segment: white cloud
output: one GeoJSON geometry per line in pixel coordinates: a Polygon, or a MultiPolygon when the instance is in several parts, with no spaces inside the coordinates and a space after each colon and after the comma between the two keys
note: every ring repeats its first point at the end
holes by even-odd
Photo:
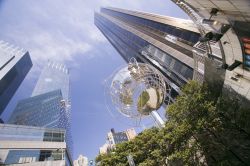
{"type": "Polygon", "coordinates": [[[98,29],[94,26],[94,10],[98,11],[101,6],[111,6],[130,9],[133,10],[139,10],[153,12],[155,8],[159,10],[162,15],[168,7],[169,1],[163,0],[71,0],[73,1],[65,0],[42,0],[38,1],[28,0],[23,1],[8,2],[4,9],[7,18],[5,22],[0,20],[0,24],[4,26],[0,33],[0,36],[4,36],[30,52],[34,63],[40,64],[44,63],[44,61],[49,59],[62,62],[69,61],[74,62],[71,64],[77,64],[75,55],[86,57],[91,57],[91,54],[85,54],[97,45],[99,43],[108,42],[98,29]]]}
{"type": "Polygon", "coordinates": [[[96,28],[94,28],[91,32],[90,30],[89,36],[90,34],[90,39],[97,42],[105,42],[108,40],[103,36],[105,35],[102,35],[100,31],[96,28]]]}
{"type": "Polygon", "coordinates": [[[30,52],[33,58],[33,60],[37,61],[50,59],[56,61],[73,61],[73,56],[76,54],[83,54],[91,50],[92,46],[89,44],[85,42],[81,41],[77,41],[66,37],[62,34],[61,33],[57,34],[54,35],[49,33],[44,32],[37,35],[35,36],[25,44],[31,45],[30,52]]]}

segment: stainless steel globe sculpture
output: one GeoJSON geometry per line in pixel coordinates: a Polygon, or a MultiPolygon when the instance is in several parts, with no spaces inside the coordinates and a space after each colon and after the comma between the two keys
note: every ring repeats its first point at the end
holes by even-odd
{"type": "MultiPolygon", "coordinates": [[[[148,116],[151,112],[156,110],[160,108],[160,107],[164,101],[166,94],[167,90],[163,75],[155,68],[148,64],[142,63],[138,63],[133,57],[127,66],[122,67],[113,74],[109,79],[110,81],[106,85],[106,100],[109,100],[108,105],[109,110],[116,110],[121,114],[127,117],[136,119],[140,119],[143,117],[148,116]]],[[[114,112],[111,111],[112,114],[116,114],[114,112]]],[[[117,113],[115,116],[117,117],[117,113]]]]}

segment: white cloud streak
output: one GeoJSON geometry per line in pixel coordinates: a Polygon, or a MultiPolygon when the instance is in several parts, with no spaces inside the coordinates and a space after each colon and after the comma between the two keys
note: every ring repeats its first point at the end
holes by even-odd
{"type": "Polygon", "coordinates": [[[48,59],[61,62],[70,61],[73,66],[77,65],[76,56],[89,57],[94,56],[88,53],[96,47],[99,42],[108,42],[101,33],[94,25],[94,11],[98,11],[103,6],[110,6],[152,12],[154,11],[154,7],[159,10],[160,9],[160,14],[172,11],[167,10],[170,1],[162,0],[52,0],[41,0],[37,1],[29,0],[23,1],[9,2],[2,5],[2,11],[0,11],[0,17],[6,16],[5,20],[0,20],[0,24],[4,26],[0,33],[0,36],[28,50],[32,57],[33,63],[42,65],[48,59]],[[3,12],[6,15],[1,15],[3,12]]]}

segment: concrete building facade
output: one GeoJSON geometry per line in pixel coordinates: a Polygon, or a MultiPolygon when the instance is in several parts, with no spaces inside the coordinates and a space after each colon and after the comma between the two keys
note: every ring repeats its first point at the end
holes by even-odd
{"type": "Polygon", "coordinates": [[[107,137],[107,141],[104,145],[100,147],[99,152],[101,154],[106,154],[110,152],[111,150],[115,148],[115,145],[126,141],[129,141],[135,138],[137,134],[136,133],[135,129],[134,128],[126,129],[125,131],[119,132],[114,132],[116,131],[112,128],[110,131],[109,133],[108,131],[107,137]]]}
{"type": "Polygon", "coordinates": [[[76,161],[75,159],[74,162],[74,166],[88,166],[88,158],[86,156],[80,155],[79,156],[76,161]]]}
{"type": "Polygon", "coordinates": [[[19,166],[26,165],[44,165],[48,164],[55,165],[57,164],[62,166],[66,165],[70,165],[69,156],[66,149],[65,136],[65,130],[61,129],[52,129],[40,127],[36,127],[17,125],[4,124],[0,124],[0,164],[7,165],[21,165],[19,166]]]}
{"type": "Polygon", "coordinates": [[[205,73],[209,78],[211,74],[209,70],[212,67],[217,68],[213,73],[219,72],[223,83],[225,88],[231,88],[235,93],[240,95],[250,100],[250,30],[250,1],[246,0],[219,0],[172,0],[175,4],[179,6],[183,11],[187,13],[194,22],[203,36],[209,37],[207,41],[202,45],[205,45],[205,53],[198,55],[198,59],[202,59],[202,61],[208,61],[205,73]],[[214,59],[211,60],[210,54],[214,54],[216,52],[222,55],[222,63],[221,67],[215,63],[215,65],[211,65],[214,61],[214,59]],[[214,42],[218,45],[216,50],[210,49],[214,42]]]}

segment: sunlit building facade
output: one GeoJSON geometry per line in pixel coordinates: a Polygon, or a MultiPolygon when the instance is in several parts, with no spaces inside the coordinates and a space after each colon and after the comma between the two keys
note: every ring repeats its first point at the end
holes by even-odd
{"type": "Polygon", "coordinates": [[[100,147],[99,150],[99,154],[107,154],[109,149],[109,145],[110,144],[106,143],[100,147]]]}
{"type": "Polygon", "coordinates": [[[32,67],[32,63],[30,57],[29,52],[3,41],[0,41],[0,116],[9,102],[24,79],[27,74],[31,68],[32,67]]]}
{"type": "Polygon", "coordinates": [[[135,138],[137,134],[136,133],[135,129],[134,128],[126,129],[127,130],[120,132],[116,132],[113,128],[109,131],[111,132],[108,132],[107,137],[107,141],[104,145],[99,148],[99,152],[100,154],[104,154],[108,153],[113,149],[115,148],[115,145],[123,142],[129,141],[135,138]]]}
{"type": "MultiPolygon", "coordinates": [[[[173,101],[179,92],[179,88],[189,80],[193,79],[194,72],[193,47],[199,40],[200,34],[198,30],[191,20],[187,20],[141,12],[114,8],[101,8],[100,12],[95,13],[95,24],[109,41],[113,45],[127,63],[133,56],[139,62],[151,64],[155,67],[165,76],[165,80],[171,85],[171,91],[169,95],[166,99],[173,101]]],[[[197,73],[201,78],[203,75],[203,70],[202,69],[197,73]]]]}
{"type": "Polygon", "coordinates": [[[88,166],[88,158],[86,156],[80,155],[79,156],[76,161],[75,159],[74,162],[74,166],[88,166]]]}
{"type": "Polygon", "coordinates": [[[69,100],[69,87],[70,89],[69,82],[69,71],[67,67],[65,65],[57,63],[51,62],[49,61],[42,71],[37,83],[32,93],[32,96],[36,96],[48,92],[60,89],[62,93],[63,98],[68,102],[69,100]]]}
{"type": "Polygon", "coordinates": [[[65,139],[65,130],[61,129],[55,129],[39,127],[25,126],[20,125],[0,124],[0,146],[1,144],[0,153],[0,165],[6,165],[17,164],[21,166],[26,165],[58,165],[65,166],[67,159],[67,153],[65,139]]]}
{"type": "Polygon", "coordinates": [[[32,126],[36,126],[50,128],[63,129],[67,131],[65,137],[67,149],[69,155],[69,159],[71,162],[71,155],[73,154],[72,135],[71,137],[70,113],[71,111],[69,99],[69,75],[68,70],[65,66],[50,62],[49,62],[42,72],[32,94],[32,97],[19,101],[16,107],[8,121],[11,124],[32,126]]]}

